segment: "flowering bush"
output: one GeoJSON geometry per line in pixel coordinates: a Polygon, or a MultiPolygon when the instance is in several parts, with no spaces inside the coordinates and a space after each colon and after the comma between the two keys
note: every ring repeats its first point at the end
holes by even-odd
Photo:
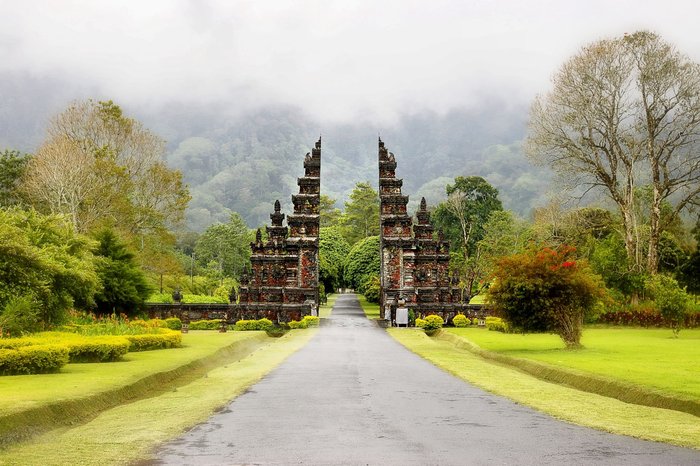
{"type": "Polygon", "coordinates": [[[558,249],[545,248],[505,257],[498,262],[494,274],[493,284],[489,290],[487,299],[513,330],[525,332],[552,332],[558,334],[569,348],[580,347],[580,340],[584,318],[587,314],[592,312],[597,301],[603,297],[604,290],[600,278],[591,271],[585,262],[576,261],[574,256],[575,248],[564,246],[558,249]]]}

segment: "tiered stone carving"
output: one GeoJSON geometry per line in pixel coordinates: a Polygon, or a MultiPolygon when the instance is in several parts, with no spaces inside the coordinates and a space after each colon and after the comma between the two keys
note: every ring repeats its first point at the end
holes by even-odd
{"type": "Polygon", "coordinates": [[[440,232],[437,239],[434,238],[434,228],[431,224],[425,198],[421,199],[420,207],[416,214],[417,220],[415,226],[407,211],[408,196],[401,194],[402,180],[396,178],[396,162],[394,154],[388,151],[380,138],[379,144],[380,246],[381,261],[380,280],[381,285],[380,306],[386,319],[394,320],[397,306],[402,305],[415,311],[416,315],[439,314],[447,321],[466,306],[461,303],[459,290],[452,282],[449,272],[449,245],[440,232]]]}
{"type": "Polygon", "coordinates": [[[321,139],[318,139],[311,153],[307,153],[304,162],[305,175],[298,179],[299,193],[292,196],[295,212],[287,217],[287,226],[283,225],[285,214],[281,213],[279,200],[274,203],[274,212],[270,215],[271,225],[266,227],[267,240],[263,242],[261,230],[256,231],[256,240],[251,245],[251,272],[243,277],[239,293],[240,299],[234,311],[238,318],[251,319],[268,318],[274,322],[286,322],[290,320],[299,320],[305,315],[316,314],[319,302],[318,287],[319,279],[318,252],[320,221],[319,209],[320,202],[321,139]]]}

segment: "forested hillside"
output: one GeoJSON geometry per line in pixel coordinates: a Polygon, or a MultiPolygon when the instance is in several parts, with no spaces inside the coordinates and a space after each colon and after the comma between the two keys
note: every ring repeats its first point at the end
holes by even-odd
{"type": "MultiPolygon", "coordinates": [[[[376,142],[379,134],[399,160],[398,176],[404,178],[404,192],[411,196],[411,210],[423,195],[433,206],[445,197],[445,185],[459,175],[481,175],[499,189],[505,207],[526,216],[543,197],[550,175],[528,163],[521,153],[520,144],[524,137],[527,107],[513,106],[499,100],[485,100],[479,106],[454,110],[443,115],[428,111],[407,114],[396,122],[380,124],[360,119],[346,123],[324,121],[297,108],[285,106],[259,108],[253,111],[240,111],[222,106],[173,104],[141,108],[123,104],[125,109],[166,140],[168,145],[167,163],[172,168],[181,170],[193,196],[187,214],[187,228],[199,231],[216,222],[226,222],[231,212],[239,212],[251,227],[267,223],[274,200],[280,199],[286,212],[290,211],[290,195],[297,191],[296,178],[302,173],[302,158],[321,133],[323,140],[322,190],[341,207],[357,181],[368,181],[376,186],[377,171],[376,142]]],[[[40,143],[50,117],[74,99],[85,97],[86,89],[76,90],[68,83],[23,75],[6,73],[1,81],[3,94],[14,98],[2,100],[0,111],[0,149],[15,149],[33,153],[40,143]],[[25,96],[33,96],[30,106],[25,96]]]]}

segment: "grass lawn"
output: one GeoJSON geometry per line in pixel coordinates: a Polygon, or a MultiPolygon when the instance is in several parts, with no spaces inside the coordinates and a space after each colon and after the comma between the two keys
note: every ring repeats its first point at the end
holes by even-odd
{"type": "Polygon", "coordinates": [[[0,416],[3,416],[59,401],[76,399],[108,391],[131,384],[151,374],[171,370],[210,355],[232,344],[253,338],[259,338],[264,332],[235,332],[219,333],[215,331],[193,331],[183,335],[183,346],[179,348],[129,353],[125,355],[122,361],[105,363],[72,363],[63,367],[59,373],[49,374],[0,376],[0,416]]]}
{"type": "MultiPolygon", "coordinates": [[[[18,445],[0,451],[0,465],[22,465],[27,464],[58,465],[72,464],[93,465],[129,464],[146,457],[157,444],[166,441],[207,418],[216,410],[241,393],[305,344],[316,333],[317,329],[291,331],[281,338],[268,338],[262,347],[247,356],[212,369],[203,377],[197,378],[186,385],[171,389],[156,396],[121,405],[102,412],[87,423],[73,427],[59,428],[18,445]]],[[[192,337],[201,342],[200,335],[192,333],[186,338],[191,342],[190,349],[196,346],[192,337]]],[[[160,352],[152,363],[159,364],[158,360],[172,349],[160,352]]],[[[222,334],[224,338],[235,338],[243,333],[222,334]]],[[[102,365],[116,367],[113,362],[102,365]]],[[[216,338],[212,332],[208,337],[216,338]]]]}
{"type": "Polygon", "coordinates": [[[519,358],[524,358],[595,374],[648,387],[667,393],[700,400],[700,329],[683,329],[678,338],[672,338],[672,332],[668,329],[608,328],[590,328],[584,330],[582,340],[585,349],[572,351],[566,350],[559,336],[546,334],[507,334],[475,328],[445,329],[451,333],[467,339],[484,349],[519,358]]]}
{"type": "Polygon", "coordinates": [[[379,304],[374,303],[370,303],[366,300],[364,296],[359,293],[357,296],[359,300],[360,304],[366,315],[370,319],[380,319],[380,313],[379,304]]]}
{"type": "Polygon", "coordinates": [[[332,308],[339,294],[334,293],[332,294],[327,294],[327,300],[326,304],[319,305],[319,317],[324,318],[328,318],[331,314],[332,308]]]}
{"type": "Polygon", "coordinates": [[[512,368],[489,361],[466,350],[457,349],[451,342],[427,337],[421,330],[392,328],[388,330],[393,337],[409,349],[447,371],[486,390],[547,413],[560,419],[610,432],[700,449],[700,423],[697,416],[677,411],[625,403],[616,399],[574,389],[541,380],[512,368]]]}

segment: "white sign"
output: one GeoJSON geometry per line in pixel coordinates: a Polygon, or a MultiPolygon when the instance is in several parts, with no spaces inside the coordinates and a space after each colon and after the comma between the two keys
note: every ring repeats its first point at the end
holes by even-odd
{"type": "Polygon", "coordinates": [[[398,326],[403,325],[408,326],[408,309],[406,308],[397,308],[396,313],[396,325],[398,326]]]}

